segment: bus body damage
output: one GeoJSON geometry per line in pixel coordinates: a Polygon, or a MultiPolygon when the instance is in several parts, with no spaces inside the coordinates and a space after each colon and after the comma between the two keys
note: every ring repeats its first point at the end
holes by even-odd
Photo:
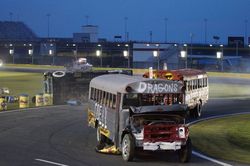
{"type": "Polygon", "coordinates": [[[183,112],[186,107],[183,105],[174,105],[170,106],[163,106],[155,107],[155,110],[153,110],[152,106],[147,106],[141,107],[134,109],[130,109],[136,112],[143,112],[139,114],[134,114],[130,119],[130,123],[128,127],[131,126],[131,132],[134,138],[135,138],[135,142],[137,147],[141,147],[145,150],[149,150],[153,151],[158,150],[173,150],[175,151],[181,149],[181,146],[186,144],[187,138],[188,140],[189,132],[188,127],[184,123],[184,116],[183,112]],[[152,112],[149,112],[150,108],[152,112]]]}
{"type": "Polygon", "coordinates": [[[181,162],[188,162],[191,157],[191,141],[189,137],[189,131],[185,121],[188,111],[187,112],[188,106],[183,103],[183,95],[181,90],[183,86],[183,84],[177,81],[161,80],[151,80],[139,77],[120,75],[104,75],[93,79],[90,83],[88,118],[88,125],[96,129],[97,142],[96,151],[103,153],[121,154],[125,161],[132,161],[138,149],[145,151],[176,151],[178,154],[181,162]]]}

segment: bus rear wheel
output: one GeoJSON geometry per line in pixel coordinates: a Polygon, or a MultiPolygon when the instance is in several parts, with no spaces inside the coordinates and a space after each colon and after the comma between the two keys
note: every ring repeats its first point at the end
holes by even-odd
{"type": "Polygon", "coordinates": [[[122,156],[125,161],[132,161],[134,157],[135,153],[135,145],[133,137],[129,134],[125,134],[122,140],[122,156]]]}
{"type": "Polygon", "coordinates": [[[199,103],[197,103],[196,107],[192,110],[192,114],[194,118],[200,118],[201,116],[202,109],[202,105],[199,101],[199,103]]]}
{"type": "Polygon", "coordinates": [[[100,128],[101,127],[97,127],[97,133],[96,134],[97,138],[97,142],[96,151],[98,151],[102,149],[106,146],[106,139],[107,139],[102,133],[101,135],[100,128]]]}

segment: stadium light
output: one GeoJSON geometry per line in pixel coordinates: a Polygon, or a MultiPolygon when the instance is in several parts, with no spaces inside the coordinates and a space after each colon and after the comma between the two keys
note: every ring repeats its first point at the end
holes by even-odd
{"type": "Polygon", "coordinates": [[[180,57],[184,59],[185,61],[185,68],[187,68],[187,51],[183,50],[180,52],[180,57]]]}
{"type": "Polygon", "coordinates": [[[153,55],[154,57],[158,57],[158,51],[153,51],[153,55]]]}
{"type": "Polygon", "coordinates": [[[153,55],[156,59],[157,57],[157,67],[159,71],[159,62],[160,64],[159,59],[159,48],[157,51],[153,51],[153,55]]]}
{"type": "Polygon", "coordinates": [[[220,51],[219,50],[216,54],[217,59],[221,59],[223,56],[222,52],[220,51]]]}
{"type": "Polygon", "coordinates": [[[223,71],[223,52],[222,51],[218,51],[216,54],[217,59],[220,61],[221,71],[223,71]]]}
{"type": "MultiPolygon", "coordinates": [[[[100,67],[102,67],[102,50],[98,50],[100,49],[96,50],[96,56],[99,57],[100,57],[100,67]]],[[[98,44],[98,46],[99,46],[99,45],[98,44]]]]}
{"type": "Polygon", "coordinates": [[[33,49],[29,49],[28,52],[28,53],[31,57],[33,54],[33,49]]]}
{"type": "Polygon", "coordinates": [[[53,50],[49,50],[49,55],[53,55],[53,50]]]}
{"type": "Polygon", "coordinates": [[[129,51],[128,50],[124,50],[123,52],[123,56],[128,59],[128,66],[126,67],[130,68],[130,62],[129,51]]]}
{"type": "Polygon", "coordinates": [[[187,56],[187,52],[183,50],[180,52],[181,58],[186,58],[187,56]]]}
{"type": "Polygon", "coordinates": [[[130,68],[130,57],[129,52],[130,48],[129,50],[129,44],[125,44],[125,47],[127,47],[126,50],[123,51],[123,56],[128,59],[127,69],[128,68],[130,68]]]}
{"type": "Polygon", "coordinates": [[[13,56],[14,52],[14,49],[10,49],[9,52],[9,54],[13,56]]]}
{"type": "Polygon", "coordinates": [[[12,56],[12,62],[14,65],[15,61],[15,57],[14,53],[15,53],[13,48],[9,50],[9,51],[10,56],[12,56]]]}
{"type": "Polygon", "coordinates": [[[101,50],[96,50],[96,55],[97,57],[101,56],[101,50]]]}
{"type": "Polygon", "coordinates": [[[34,61],[33,60],[33,49],[29,49],[28,52],[29,56],[31,56],[31,57],[32,65],[34,61]]]}
{"type": "Polygon", "coordinates": [[[123,52],[124,57],[128,57],[128,52],[129,51],[125,50],[123,52]]]}

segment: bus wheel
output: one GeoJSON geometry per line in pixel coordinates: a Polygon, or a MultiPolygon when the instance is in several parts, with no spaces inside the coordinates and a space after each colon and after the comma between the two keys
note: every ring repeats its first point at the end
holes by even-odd
{"type": "Polygon", "coordinates": [[[193,111],[194,118],[200,118],[201,117],[202,107],[201,103],[199,102],[196,106],[194,110],[193,111]]]}
{"type": "Polygon", "coordinates": [[[100,133],[100,127],[98,127],[97,130],[97,135],[96,133],[97,137],[97,143],[96,150],[98,151],[104,148],[106,143],[106,137],[100,133]]]}
{"type": "Polygon", "coordinates": [[[134,140],[130,134],[125,134],[122,140],[122,156],[125,161],[132,161],[134,157],[135,153],[135,145],[134,140]]]}
{"type": "Polygon", "coordinates": [[[192,145],[191,140],[189,137],[186,143],[186,145],[182,146],[180,150],[178,150],[179,160],[180,162],[185,163],[189,162],[191,158],[192,154],[192,145]]]}

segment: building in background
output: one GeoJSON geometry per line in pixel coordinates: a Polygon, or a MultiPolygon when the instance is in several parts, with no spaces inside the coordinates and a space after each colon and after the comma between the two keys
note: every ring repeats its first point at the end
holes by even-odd
{"type": "Polygon", "coordinates": [[[246,71],[250,71],[250,47],[241,42],[245,38],[241,37],[229,37],[229,43],[226,45],[222,45],[218,43],[212,45],[208,44],[186,43],[162,43],[152,42],[122,41],[120,36],[116,36],[114,41],[108,41],[105,39],[98,39],[98,26],[86,25],[82,27],[82,32],[78,33],[74,33],[72,38],[41,38],[36,36],[30,28],[21,22],[12,22],[6,21],[4,22],[0,22],[0,59],[7,63],[28,63],[41,64],[66,65],[78,58],[83,57],[88,59],[88,62],[96,66],[106,67],[139,68],[146,68],[150,67],[162,69],[164,67],[169,69],[186,68],[196,68],[208,70],[246,71]]]}
{"type": "Polygon", "coordinates": [[[92,25],[85,25],[83,26],[82,27],[82,33],[73,33],[73,41],[79,43],[89,43],[87,42],[93,43],[97,43],[98,41],[98,28],[99,30],[98,26],[92,25]]]}

